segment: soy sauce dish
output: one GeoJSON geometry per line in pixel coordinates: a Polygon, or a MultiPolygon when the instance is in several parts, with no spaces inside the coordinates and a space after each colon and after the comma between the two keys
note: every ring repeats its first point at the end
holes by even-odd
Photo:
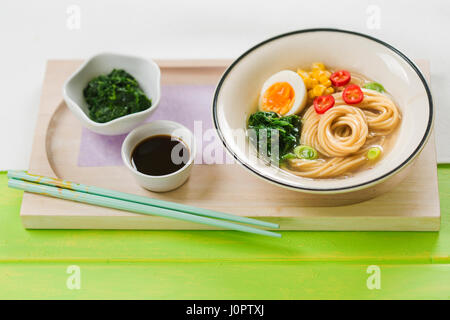
{"type": "Polygon", "coordinates": [[[139,185],[151,191],[160,192],[170,191],[179,187],[189,178],[190,173],[194,160],[196,152],[194,137],[191,131],[182,125],[172,121],[160,120],[142,125],[130,132],[122,144],[121,156],[125,165],[133,175],[139,185]]]}

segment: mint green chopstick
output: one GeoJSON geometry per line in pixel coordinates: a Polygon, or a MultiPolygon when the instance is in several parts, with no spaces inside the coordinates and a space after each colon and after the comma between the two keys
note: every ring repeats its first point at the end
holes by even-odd
{"type": "Polygon", "coordinates": [[[258,220],[250,218],[237,216],[202,208],[161,200],[146,197],[137,195],[110,190],[98,187],[85,185],[59,179],[45,177],[38,175],[30,174],[24,171],[9,170],[8,173],[8,177],[37,183],[46,185],[59,187],[76,191],[103,196],[152,206],[179,211],[196,215],[210,217],[243,223],[258,226],[270,228],[279,228],[278,224],[258,220]]]}
{"type": "Polygon", "coordinates": [[[176,219],[203,224],[234,230],[262,235],[274,237],[281,237],[281,234],[220,220],[184,213],[162,208],[149,206],[144,204],[137,203],[76,191],[53,186],[44,185],[26,181],[11,178],[7,180],[9,187],[43,195],[84,203],[116,209],[128,211],[142,214],[153,215],[176,219]]]}

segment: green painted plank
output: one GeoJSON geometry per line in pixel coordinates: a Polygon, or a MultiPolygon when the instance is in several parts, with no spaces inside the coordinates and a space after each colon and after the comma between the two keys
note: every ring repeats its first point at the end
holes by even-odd
{"type": "Polygon", "coordinates": [[[6,188],[7,180],[5,173],[0,173],[0,262],[27,261],[189,261],[349,261],[357,262],[376,261],[427,263],[431,262],[442,263],[450,263],[450,166],[440,166],[439,173],[441,208],[443,216],[441,232],[283,232],[283,239],[272,239],[229,231],[135,231],[59,230],[25,230],[21,224],[19,214],[22,192],[6,188]]]}
{"type": "Polygon", "coordinates": [[[230,262],[184,263],[180,262],[128,263],[77,263],[80,271],[80,289],[68,289],[66,283],[70,274],[66,274],[69,263],[5,263],[0,265],[0,298],[5,299],[86,299],[90,298],[109,299],[293,299],[450,299],[450,265],[379,265],[380,275],[380,289],[369,290],[367,286],[367,278],[374,275],[367,273],[368,264],[281,262],[252,262],[242,263],[230,262]]]}
{"type": "Polygon", "coordinates": [[[438,178],[440,199],[441,215],[441,229],[438,235],[435,246],[433,249],[432,256],[433,261],[440,263],[448,263],[450,260],[450,164],[443,164],[438,166],[438,178]]]}

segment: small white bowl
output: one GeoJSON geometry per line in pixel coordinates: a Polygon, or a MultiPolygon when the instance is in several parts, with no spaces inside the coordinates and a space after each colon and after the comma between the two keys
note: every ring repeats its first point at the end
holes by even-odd
{"type": "Polygon", "coordinates": [[[157,64],[151,60],[127,55],[105,53],[94,56],[87,60],[65,83],[63,87],[63,97],[68,107],[72,112],[81,122],[83,126],[97,133],[108,135],[114,135],[123,134],[129,132],[153,113],[158,106],[161,94],[160,89],[160,70],[157,64]],[[90,119],[88,115],[89,113],[87,104],[83,95],[83,91],[90,80],[102,74],[108,74],[114,69],[123,69],[135,77],[143,91],[152,102],[152,106],[146,110],[121,117],[105,123],[99,123],[90,119]]]}
{"type": "Polygon", "coordinates": [[[172,190],[181,186],[189,177],[195,157],[196,151],[194,135],[189,129],[178,123],[166,120],[158,120],[140,126],[128,134],[122,145],[121,153],[122,159],[125,165],[131,172],[139,185],[149,190],[157,192],[163,192],[172,190]],[[169,135],[183,141],[189,150],[189,159],[185,166],[175,172],[166,175],[156,176],[152,176],[141,173],[135,169],[131,162],[131,155],[135,147],[142,141],[154,135],[169,135]]]}

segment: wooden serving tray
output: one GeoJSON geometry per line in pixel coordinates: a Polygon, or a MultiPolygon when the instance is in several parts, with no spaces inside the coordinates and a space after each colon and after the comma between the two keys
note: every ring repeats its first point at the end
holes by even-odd
{"type": "MultiPolygon", "coordinates": [[[[434,134],[414,165],[399,174],[408,176],[393,189],[371,200],[348,205],[379,194],[376,188],[367,191],[364,197],[354,193],[335,196],[317,196],[287,190],[259,179],[237,164],[219,165],[195,165],[187,183],[177,190],[166,193],[153,193],[138,186],[124,166],[78,167],[77,162],[82,130],[81,125],[68,109],[62,99],[62,84],[83,61],[54,61],[48,62],[39,111],[29,169],[31,173],[57,177],[85,184],[98,186],[217,210],[244,216],[255,217],[279,223],[282,230],[367,230],[434,231],[439,230],[440,216],[434,134]]],[[[24,228],[45,229],[212,229],[213,227],[160,217],[146,216],[33,194],[25,192],[20,213],[24,228]]],[[[163,84],[216,84],[230,61],[159,61],[163,84]]],[[[428,64],[421,62],[422,69],[427,75],[428,64]]]]}

